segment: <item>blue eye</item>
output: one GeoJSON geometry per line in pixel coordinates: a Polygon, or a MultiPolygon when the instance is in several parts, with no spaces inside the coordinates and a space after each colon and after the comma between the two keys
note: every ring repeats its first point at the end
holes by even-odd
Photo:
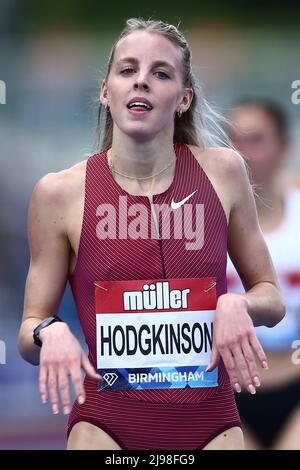
{"type": "Polygon", "coordinates": [[[124,69],[119,73],[127,75],[127,71],[128,72],[130,72],[134,70],[130,67],[128,67],[124,69]],[[124,73],[125,71],[126,73],[124,73]]]}
{"type": "Polygon", "coordinates": [[[158,71],[154,73],[161,74],[164,76],[160,78],[169,78],[169,77],[165,72],[161,71],[158,71]]]}
{"type": "MultiPolygon", "coordinates": [[[[134,70],[134,69],[130,67],[126,67],[126,68],[120,71],[120,73],[124,75],[128,75],[135,71],[134,70]]],[[[161,71],[157,71],[153,73],[156,74],[160,74],[159,77],[159,78],[164,79],[170,78],[169,77],[165,72],[161,71]]]]}

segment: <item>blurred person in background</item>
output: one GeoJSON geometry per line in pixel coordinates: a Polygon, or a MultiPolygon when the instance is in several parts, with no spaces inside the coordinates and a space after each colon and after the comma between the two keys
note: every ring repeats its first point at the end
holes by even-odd
{"type": "MultiPolygon", "coordinates": [[[[77,399],[70,414],[68,449],[243,449],[243,439],[232,388],[239,390],[243,384],[252,395],[260,383],[260,367],[267,367],[266,357],[255,335],[254,325],[275,325],[284,316],[284,308],[271,259],[259,229],[254,199],[243,160],[238,153],[228,148],[207,147],[196,132],[194,115],[198,97],[191,66],[191,53],[187,42],[177,28],[159,21],[130,19],[112,49],[105,78],[102,82],[100,111],[105,113],[105,133],[100,152],[69,169],[47,175],[37,185],[33,193],[29,213],[29,236],[31,260],[26,286],[24,314],[19,337],[19,349],[25,360],[40,365],[40,390],[42,401],[50,400],[54,415],[59,412],[61,398],[64,414],[70,413],[69,377],[74,385],[77,399]],[[134,286],[141,279],[169,279],[189,283],[191,278],[208,280],[207,289],[202,287],[202,297],[214,288],[217,300],[213,322],[214,331],[213,342],[208,348],[209,358],[204,357],[203,383],[196,387],[183,383],[154,388],[126,386],[118,390],[101,391],[101,378],[95,369],[103,359],[98,345],[101,341],[95,308],[95,284],[105,292],[120,282],[131,280],[134,286]],[[118,212],[121,197],[146,209],[150,221],[154,220],[156,237],[144,237],[98,236],[102,223],[101,210],[108,205],[118,212]],[[162,203],[177,212],[191,198],[192,208],[205,207],[204,245],[194,250],[185,249],[186,237],[177,238],[163,234],[156,211],[162,203]],[[66,324],[57,317],[58,307],[68,279],[71,285],[89,350],[89,359],[85,356],[79,343],[66,324]],[[247,287],[247,294],[226,294],[227,239],[238,271],[243,273],[247,287]],[[210,374],[219,366],[215,382],[210,374]],[[87,374],[83,384],[81,369],[87,374]],[[240,384],[236,378],[241,371],[240,384]]],[[[169,360],[176,365],[182,364],[184,351],[176,351],[169,360]]],[[[140,368],[140,353],[125,359],[140,368]]],[[[173,322],[180,321],[180,312],[172,311],[173,322]]],[[[165,362],[160,352],[158,370],[165,362]]],[[[189,220],[196,221],[195,210],[189,220]]],[[[113,305],[115,298],[111,297],[108,304],[113,305]]],[[[147,310],[142,321],[147,321],[147,310]]]]}
{"type": "MultiPolygon", "coordinates": [[[[256,204],[260,225],[272,257],[286,304],[286,315],[282,322],[271,329],[262,326],[256,329],[257,335],[267,354],[269,371],[262,371],[262,385],[255,397],[249,396],[244,392],[237,394],[237,402],[244,428],[247,448],[252,449],[270,448],[277,449],[300,449],[300,365],[292,361],[294,341],[300,339],[300,255],[299,244],[300,222],[300,189],[295,186],[291,173],[284,168],[289,148],[289,138],[287,117],[279,105],[270,100],[246,98],[237,102],[229,114],[230,128],[230,136],[235,147],[246,159],[256,194],[256,204]]],[[[228,259],[228,291],[233,292],[242,292],[242,285],[230,259],[228,259]]]]}

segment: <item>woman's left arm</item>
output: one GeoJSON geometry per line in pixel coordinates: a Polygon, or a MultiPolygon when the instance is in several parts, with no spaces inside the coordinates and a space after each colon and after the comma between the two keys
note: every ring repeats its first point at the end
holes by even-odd
{"type": "Polygon", "coordinates": [[[264,325],[270,327],[274,326],[283,318],[285,311],[284,304],[271,258],[259,226],[254,197],[244,162],[240,155],[224,148],[220,161],[228,190],[230,205],[230,213],[228,231],[228,252],[245,288],[246,293],[240,294],[227,293],[218,297],[214,326],[214,342],[212,358],[208,370],[213,370],[218,362],[219,353],[221,354],[232,384],[237,391],[239,391],[241,378],[251,393],[255,393],[255,386],[259,385],[260,379],[255,359],[256,354],[263,368],[267,368],[267,360],[264,352],[256,336],[254,326],[264,325]]]}
{"type": "Polygon", "coordinates": [[[246,293],[241,295],[246,299],[248,312],[255,326],[259,326],[264,325],[270,327],[275,326],[284,316],[285,310],[276,275],[268,249],[259,225],[254,197],[247,173],[244,161],[238,154],[234,153],[233,157],[236,161],[231,162],[230,175],[233,180],[231,195],[232,195],[232,203],[229,222],[228,233],[228,253],[243,283],[246,293]]]}

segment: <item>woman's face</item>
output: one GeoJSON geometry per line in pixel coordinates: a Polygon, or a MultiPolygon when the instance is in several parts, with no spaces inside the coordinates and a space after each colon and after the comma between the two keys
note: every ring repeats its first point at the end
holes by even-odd
{"type": "Polygon", "coordinates": [[[183,112],[187,110],[192,100],[192,89],[184,89],[182,79],[183,73],[182,56],[181,51],[167,39],[159,34],[145,31],[135,31],[119,41],[115,51],[114,57],[107,83],[103,80],[101,94],[101,102],[104,104],[108,103],[114,124],[124,133],[140,141],[151,139],[159,133],[164,133],[168,135],[173,135],[174,117],[175,112],[180,108],[183,112]],[[144,98],[151,104],[152,110],[137,107],[128,108],[128,102],[136,97],[144,98]]]}
{"type": "Polygon", "coordinates": [[[261,184],[271,177],[280,166],[285,148],[274,121],[263,109],[255,105],[242,105],[232,110],[229,117],[232,124],[230,131],[230,136],[235,146],[245,157],[250,168],[253,182],[257,184],[261,184]]]}

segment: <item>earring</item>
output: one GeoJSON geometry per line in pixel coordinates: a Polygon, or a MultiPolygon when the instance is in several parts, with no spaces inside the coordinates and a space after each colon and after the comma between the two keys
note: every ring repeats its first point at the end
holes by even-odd
{"type": "Polygon", "coordinates": [[[177,113],[178,118],[181,118],[182,114],[182,112],[180,109],[177,113]]]}
{"type": "Polygon", "coordinates": [[[105,109],[107,113],[108,112],[110,111],[110,107],[107,103],[107,105],[105,105],[105,109]]]}

